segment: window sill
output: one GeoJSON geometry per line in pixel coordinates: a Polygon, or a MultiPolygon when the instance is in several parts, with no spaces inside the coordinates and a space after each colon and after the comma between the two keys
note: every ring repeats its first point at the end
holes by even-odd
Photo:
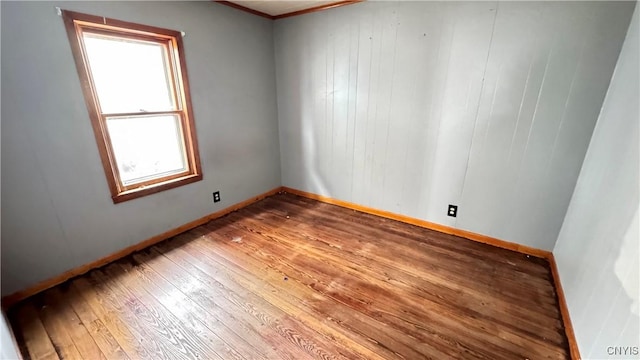
{"type": "Polygon", "coordinates": [[[155,184],[142,187],[121,192],[116,195],[112,196],[112,199],[115,204],[138,198],[156,193],[188,184],[202,180],[202,174],[192,174],[169,180],[155,184]]]}

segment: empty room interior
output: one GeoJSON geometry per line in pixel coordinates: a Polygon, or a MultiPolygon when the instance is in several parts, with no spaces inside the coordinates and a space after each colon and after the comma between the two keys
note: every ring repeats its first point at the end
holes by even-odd
{"type": "Polygon", "coordinates": [[[0,359],[638,359],[640,355],[640,110],[640,16],[637,1],[139,1],[1,2],[1,292],[0,359]]]}

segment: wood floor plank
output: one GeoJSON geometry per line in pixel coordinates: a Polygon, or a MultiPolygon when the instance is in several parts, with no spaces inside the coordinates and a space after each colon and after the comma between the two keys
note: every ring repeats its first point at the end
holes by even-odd
{"type": "Polygon", "coordinates": [[[142,317],[147,316],[151,319],[156,327],[168,330],[172,337],[166,338],[190,358],[232,359],[243,360],[244,358],[194,317],[182,317],[178,307],[172,306],[167,306],[166,297],[161,290],[156,289],[156,293],[149,292],[144,284],[138,280],[137,271],[127,271],[116,263],[105,267],[104,271],[106,276],[119,279],[119,290],[131,297],[135,297],[145,308],[141,313],[142,317]]]}
{"type": "MultiPolygon", "coordinates": [[[[536,296],[532,294],[537,288],[536,284],[527,283],[524,281],[519,294],[511,299],[505,299],[499,295],[501,288],[512,285],[497,276],[492,286],[485,286],[483,291],[475,288],[476,284],[477,271],[472,277],[468,274],[451,276],[449,271],[442,271],[442,267],[430,265],[434,260],[424,259],[414,260],[425,265],[418,269],[411,267],[411,271],[415,270],[426,271],[433,281],[433,276],[438,276],[445,284],[450,283],[464,285],[464,282],[472,282],[471,290],[480,297],[485,308],[500,308],[515,311],[517,316],[523,321],[522,326],[533,332],[544,333],[548,327],[548,323],[542,329],[536,329],[534,324],[526,322],[528,316],[536,322],[542,317],[548,317],[548,320],[554,324],[554,328],[561,328],[561,318],[556,308],[543,314],[537,309],[542,306],[541,302],[535,300],[536,296]],[[507,307],[489,303],[487,299],[510,305],[507,307]]],[[[343,249],[342,245],[330,244],[329,250],[335,248],[346,255],[353,254],[367,258],[375,255],[374,261],[387,261],[387,265],[402,271],[403,263],[412,264],[413,260],[405,256],[401,257],[403,261],[399,262],[395,259],[389,259],[382,248],[378,247],[372,242],[366,244],[366,249],[362,250],[350,245],[354,242],[350,239],[343,249]],[[377,248],[379,254],[374,254],[377,248]]],[[[296,229],[298,234],[306,239],[319,240],[307,235],[305,229],[298,226],[296,229]]],[[[544,301],[555,305],[555,292],[548,292],[544,301]]],[[[546,334],[550,338],[557,336],[557,332],[546,334]]],[[[394,251],[398,250],[399,246],[394,246],[394,251]]],[[[447,261],[447,267],[451,263],[447,261]]]]}
{"type": "Polygon", "coordinates": [[[568,347],[549,264],[541,259],[387,219],[284,193],[268,198],[54,288],[26,300],[9,309],[8,316],[25,359],[89,358],[94,359],[377,359],[569,359],[568,347]]]}
{"type": "MultiPolygon", "coordinates": [[[[344,267],[343,271],[350,272],[357,277],[365,272],[369,277],[360,280],[367,282],[376,279],[381,281],[384,286],[386,281],[395,281],[394,286],[403,287],[405,294],[412,294],[417,296],[422,300],[432,293],[431,301],[449,306],[458,307],[458,310],[465,310],[476,317],[480,317],[493,323],[500,323],[505,326],[511,326],[515,327],[531,336],[554,342],[559,345],[563,343],[564,337],[559,333],[548,328],[548,322],[542,323],[538,314],[514,304],[508,303],[499,299],[493,299],[486,295],[468,291],[463,288],[451,289],[448,285],[460,283],[445,277],[440,285],[434,286],[433,282],[424,282],[424,276],[420,277],[409,269],[398,268],[397,265],[403,263],[396,260],[386,262],[384,256],[368,254],[367,257],[360,257],[345,246],[339,250],[316,239],[304,238],[303,232],[297,232],[298,237],[294,239],[286,237],[271,238],[273,242],[260,245],[257,247],[268,246],[279,242],[286,248],[280,250],[276,249],[275,252],[289,252],[296,248],[301,242],[307,244],[306,251],[331,262],[333,267],[338,266],[346,260],[350,267],[344,267]],[[363,266],[355,268],[356,264],[366,260],[373,260],[377,266],[375,271],[363,266]],[[510,324],[502,321],[506,314],[519,319],[518,323],[510,324]],[[459,301],[460,295],[471,297],[471,301],[459,301]],[[397,280],[402,278],[406,279],[403,283],[397,280]],[[426,285],[419,288],[415,284],[426,285]],[[430,292],[429,287],[436,289],[430,292]]],[[[240,221],[236,221],[237,225],[244,226],[245,231],[254,232],[262,232],[266,237],[275,235],[264,233],[265,229],[261,221],[246,217],[240,221]]],[[[559,325],[559,319],[550,319],[554,324],[559,325]]],[[[393,290],[393,286],[385,286],[389,290],[393,290]]]]}
{"type": "MultiPolygon", "coordinates": [[[[43,294],[43,300],[47,307],[43,311],[55,317],[56,326],[65,330],[78,352],[80,358],[106,359],[106,358],[87,329],[84,324],[73,310],[69,302],[70,299],[65,299],[61,293],[60,288],[54,288],[47,291],[43,294]]],[[[51,334],[51,329],[46,330],[51,334]]]]}
{"type": "MultiPolygon", "coordinates": [[[[163,346],[172,357],[188,359],[201,359],[205,358],[218,359],[225,359],[203,343],[202,339],[195,336],[189,330],[184,328],[183,324],[153,298],[142,289],[134,293],[127,285],[129,276],[121,274],[115,263],[107,266],[101,271],[95,271],[92,275],[99,281],[108,285],[119,297],[127,299],[127,304],[133,311],[140,324],[149,333],[161,342],[163,346]]],[[[227,353],[233,360],[244,360],[236,352],[232,351],[227,353]]]]}
{"type": "MultiPolygon", "coordinates": [[[[295,201],[279,201],[276,207],[265,202],[260,208],[256,207],[247,210],[254,211],[258,210],[288,216],[287,213],[296,213],[297,227],[304,226],[328,226],[338,231],[342,229],[351,229],[350,238],[362,237],[371,240],[370,233],[384,236],[384,240],[400,245],[406,244],[410,247],[421,246],[426,247],[429,251],[419,252],[413,252],[414,255],[428,255],[432,253],[443,254],[450,254],[449,260],[454,261],[459,260],[464,262],[491,259],[495,261],[481,261],[475,262],[479,269],[507,270],[499,274],[508,276],[526,274],[528,280],[535,280],[539,278],[527,276],[530,274],[549,275],[545,260],[533,258],[504,249],[495,249],[491,252],[479,251],[478,247],[486,245],[477,243],[461,246],[459,241],[455,241],[456,237],[415,226],[408,226],[399,222],[353,211],[337,218],[331,216],[330,209],[335,206],[328,204],[316,205],[310,208],[306,208],[295,201]],[[496,264],[502,264],[511,265],[508,267],[497,267],[496,264]],[[362,216],[368,216],[368,221],[363,222],[362,216]]],[[[540,284],[549,286],[542,278],[540,284]]],[[[305,200],[298,197],[293,200],[305,200]]],[[[277,198],[269,201],[276,202],[277,198]]]]}
{"type": "MultiPolygon", "coordinates": [[[[38,294],[36,304],[41,304],[41,308],[39,315],[47,333],[57,352],[61,359],[81,359],[82,357],[73,340],[69,332],[70,326],[65,319],[64,314],[61,309],[56,303],[45,300],[49,297],[46,291],[44,294],[38,294]]],[[[100,352],[94,355],[99,359],[103,354],[100,352]]],[[[55,291],[54,289],[47,291],[49,292],[55,291]]]]}
{"type": "Polygon", "coordinates": [[[126,360],[130,358],[122,348],[114,336],[105,325],[102,320],[98,318],[82,296],[76,291],[74,287],[69,285],[60,287],[61,293],[69,303],[80,320],[85,326],[100,349],[107,359],[111,359],[126,360]]]}
{"type": "MultiPolygon", "coordinates": [[[[528,331],[530,335],[534,337],[539,336],[541,340],[554,342],[558,345],[565,346],[566,340],[560,319],[557,310],[551,313],[558,315],[552,316],[538,313],[535,309],[542,304],[531,300],[531,292],[536,289],[536,284],[528,283],[520,291],[524,291],[528,289],[529,293],[520,293],[517,298],[517,302],[506,303],[501,301],[493,304],[487,301],[498,291],[487,294],[479,294],[482,296],[477,300],[492,306],[483,306],[485,310],[495,308],[503,311],[507,309],[507,315],[512,315],[512,317],[518,319],[518,322],[510,325],[521,325],[520,331],[528,331]],[[514,313],[509,314],[510,310],[518,310],[514,313]],[[527,304],[527,306],[520,306],[521,302],[527,304]],[[546,331],[550,328],[556,329],[552,331],[546,331]],[[537,322],[542,325],[536,325],[537,322]]],[[[350,260],[352,264],[357,262],[358,258],[349,258],[353,253],[348,245],[344,241],[342,245],[325,247],[319,251],[328,252],[332,252],[334,247],[340,249],[341,263],[343,259],[350,260]]],[[[501,287],[514,287],[510,284],[504,282],[504,279],[496,279],[494,288],[501,287]]],[[[370,258],[378,265],[384,265],[385,259],[384,255],[370,258]]],[[[308,221],[303,221],[296,227],[298,235],[304,235],[304,231],[299,230],[307,226],[308,221]]],[[[387,270],[398,265],[402,265],[406,260],[401,261],[395,260],[386,264],[391,266],[385,270],[387,270]]],[[[557,305],[555,298],[555,292],[551,292],[546,294],[549,298],[548,302],[553,303],[557,305]]],[[[370,254],[376,243],[372,242],[367,244],[368,248],[367,254],[370,254]]],[[[330,239],[339,241],[342,238],[335,236],[330,237],[324,237],[324,239],[330,239]]],[[[462,283],[461,279],[455,279],[448,283],[462,283]]],[[[445,295],[442,287],[438,292],[438,296],[445,295]]],[[[254,227],[260,227],[260,223],[252,222],[254,227]]],[[[286,204],[280,204],[275,209],[279,210],[286,204]]],[[[251,218],[246,216],[242,219],[251,222],[251,218]]],[[[266,222],[272,223],[272,219],[266,218],[266,222]]],[[[448,260],[446,263],[447,267],[452,263],[448,260]]],[[[278,223],[274,223],[274,228],[278,228],[278,223]]],[[[491,322],[498,322],[499,320],[495,318],[491,322]]],[[[251,209],[255,215],[256,208],[251,209]]],[[[313,241],[310,246],[316,246],[312,244],[319,241],[313,241]]],[[[472,283],[469,287],[477,285],[476,283],[472,283]]],[[[273,211],[274,207],[270,207],[269,211],[273,211]]],[[[296,239],[298,243],[304,239],[296,239]]],[[[497,312],[497,316],[504,315],[497,312]]],[[[473,280],[477,277],[474,273],[473,280]]],[[[395,252],[398,246],[394,246],[395,252]]],[[[413,261],[408,261],[408,263],[413,263],[413,261]]],[[[470,291],[466,291],[467,296],[470,291]]],[[[470,306],[466,303],[465,307],[470,306]]],[[[414,279],[412,283],[417,282],[414,279]]],[[[323,239],[320,243],[324,243],[323,239]]]]}
{"type": "MultiPolygon", "coordinates": [[[[398,354],[408,358],[416,358],[413,347],[420,347],[420,353],[424,356],[435,358],[441,358],[446,355],[443,351],[457,347],[464,350],[469,357],[494,359],[494,354],[486,355],[475,352],[461,344],[447,339],[444,334],[424,333],[429,339],[421,338],[422,342],[415,340],[417,335],[415,331],[409,331],[404,334],[412,336],[402,345],[404,338],[389,322],[378,322],[375,309],[369,311],[364,308],[371,308],[374,302],[381,300],[382,289],[375,289],[378,295],[375,300],[366,296],[363,288],[365,284],[360,281],[350,282],[351,286],[347,287],[341,284],[345,274],[338,272],[334,273],[329,263],[323,266],[323,272],[330,272],[334,275],[326,277],[320,272],[309,271],[313,265],[306,260],[294,265],[271,263],[276,274],[272,274],[271,278],[276,279],[282,276],[288,276],[290,287],[298,282],[312,290],[314,294],[307,301],[320,309],[319,313],[328,313],[331,317],[340,321],[342,326],[355,326],[354,331],[366,338],[371,338],[374,342],[397,350],[398,354]],[[343,311],[338,311],[341,307],[345,307],[343,311]],[[389,332],[396,336],[389,337],[389,332]],[[304,271],[297,271],[303,267],[304,271]],[[329,306],[323,305],[330,302],[329,306]]],[[[247,258],[240,258],[243,264],[269,262],[268,257],[272,254],[268,254],[266,249],[249,248],[246,254],[247,258]],[[266,258],[259,258],[262,254],[266,258]],[[256,254],[253,259],[251,254],[256,254]]],[[[387,308],[393,308],[395,303],[400,299],[396,297],[382,305],[387,308]]],[[[226,246],[224,240],[214,242],[216,246],[226,246]]],[[[407,324],[411,327],[420,326],[418,321],[407,324]]],[[[211,250],[217,253],[225,253],[221,250],[217,251],[217,247],[211,250]]],[[[433,319],[423,318],[432,323],[433,319]]],[[[202,251],[208,251],[207,247],[203,247],[202,251]]],[[[301,298],[299,302],[305,302],[305,298],[301,298]]],[[[212,261],[225,261],[218,258],[212,261]]],[[[271,272],[267,269],[262,272],[271,272]]],[[[214,253],[209,254],[215,257],[214,253]]],[[[277,286],[277,281],[273,283],[277,286]]]]}
{"type": "MultiPolygon", "coordinates": [[[[297,239],[317,245],[325,245],[327,250],[347,255],[354,255],[364,260],[385,261],[385,265],[402,271],[405,264],[420,263],[435,264],[438,260],[433,257],[416,258],[411,255],[416,251],[396,245],[393,249],[402,256],[402,262],[387,258],[385,250],[374,242],[368,242],[363,247],[353,246],[352,238],[347,241],[341,241],[341,237],[331,237],[331,240],[327,237],[319,237],[310,235],[306,224],[302,224],[296,228],[297,239]]],[[[438,275],[449,283],[464,285],[471,281],[473,287],[480,287],[485,291],[477,291],[479,296],[495,296],[500,293],[502,288],[507,287],[518,290],[513,299],[521,299],[523,292],[531,293],[531,287],[536,285],[522,279],[519,284],[507,281],[494,272],[490,275],[499,278],[489,281],[487,275],[477,271],[472,278],[463,269],[453,272],[448,268],[457,266],[453,260],[446,259],[447,269],[434,265],[426,265],[424,269],[416,269],[412,266],[410,270],[421,270],[432,275],[438,275]]],[[[265,214],[261,214],[261,218],[251,223],[259,231],[266,231],[265,227],[260,224],[271,222],[273,218],[265,214]]],[[[554,292],[548,292],[545,296],[553,296],[554,292]]],[[[536,313],[535,317],[548,315],[536,313]]],[[[558,318],[551,316],[554,320],[559,321],[559,313],[558,318]]],[[[531,313],[531,309],[526,309],[526,313],[531,313]]],[[[246,221],[252,221],[249,217],[246,221]]],[[[538,303],[534,305],[542,305],[538,303]]]]}
{"type": "MultiPolygon", "coordinates": [[[[268,326],[271,322],[267,316],[257,311],[263,306],[252,302],[248,298],[239,296],[211,277],[215,273],[215,269],[206,273],[201,270],[209,265],[201,263],[201,259],[196,258],[178,248],[168,253],[161,252],[176,265],[172,267],[160,266],[159,273],[167,277],[168,281],[195,302],[201,305],[212,318],[220,321],[226,327],[243,336],[245,340],[257,349],[261,349],[268,358],[301,359],[306,357],[299,348],[291,346],[275,331],[268,326]],[[198,281],[186,281],[190,277],[198,281]]],[[[136,254],[136,258],[141,260],[143,264],[154,265],[152,260],[144,257],[146,253],[136,254]]],[[[281,317],[287,315],[283,313],[276,316],[281,317]]]]}
{"type": "Polygon", "coordinates": [[[151,359],[171,359],[170,355],[160,341],[140,325],[135,315],[126,304],[126,299],[113,294],[107,286],[94,280],[90,273],[86,275],[73,280],[72,284],[85,299],[95,312],[104,322],[107,327],[130,357],[134,358],[151,359]]]}
{"type": "MultiPolygon", "coordinates": [[[[488,245],[476,242],[460,241],[459,237],[454,236],[384,218],[369,214],[351,210],[340,209],[340,217],[332,216],[335,205],[321,203],[299,196],[288,196],[285,202],[280,198],[270,198],[260,205],[272,212],[287,212],[286,216],[295,216],[297,225],[323,223],[335,224],[338,229],[342,227],[351,228],[355,230],[363,229],[367,231],[382,231],[388,235],[398,235],[397,239],[408,240],[414,246],[424,246],[430,250],[427,252],[447,250],[460,258],[465,258],[469,261],[477,260],[473,262],[477,267],[490,266],[497,264],[508,265],[500,269],[507,269],[512,272],[521,270],[527,274],[535,274],[541,276],[547,276],[547,280],[551,279],[547,261],[508,250],[489,246],[492,251],[487,251],[488,245]]],[[[362,235],[359,231],[354,231],[350,234],[355,237],[362,235]]],[[[371,240],[376,240],[376,238],[367,237],[371,240]]]]}
{"type": "MultiPolygon", "coordinates": [[[[350,246],[354,245],[352,241],[360,239],[369,247],[374,247],[379,243],[371,240],[372,235],[375,239],[383,238],[385,243],[392,242],[394,246],[394,252],[398,252],[407,262],[414,261],[428,264],[446,261],[447,267],[432,270],[439,270],[447,273],[449,277],[458,276],[457,280],[464,280],[469,278],[467,271],[471,252],[467,251],[454,251],[448,250],[440,243],[436,246],[430,245],[425,239],[431,241],[436,238],[428,235],[434,232],[426,229],[419,229],[426,232],[425,238],[421,239],[414,234],[394,230],[394,226],[405,225],[391,220],[379,218],[384,221],[385,227],[374,227],[360,223],[348,222],[349,216],[335,218],[330,221],[326,211],[320,211],[315,208],[302,212],[300,207],[292,211],[293,202],[278,202],[277,207],[265,205],[261,208],[255,207],[247,210],[254,214],[259,213],[265,217],[269,213],[279,214],[282,219],[289,213],[296,213],[297,231],[304,231],[311,228],[310,233],[317,233],[329,229],[334,235],[341,234],[349,237],[350,246]],[[415,246],[424,246],[426,251],[415,251],[415,246]]],[[[496,278],[500,277],[500,284],[507,282],[509,286],[503,290],[511,291],[522,289],[530,291],[529,285],[535,285],[535,289],[553,292],[553,287],[549,280],[548,268],[541,266],[527,267],[528,271],[535,269],[548,276],[547,280],[528,275],[524,278],[512,276],[519,273],[519,266],[497,267],[493,262],[476,262],[477,268],[473,280],[475,285],[481,284],[490,286],[496,283],[496,278]],[[527,284],[522,284],[522,280],[526,280],[527,284]]],[[[488,292],[495,295],[500,293],[500,289],[489,287],[488,292]]],[[[511,296],[510,300],[521,298],[521,293],[507,294],[511,296]]],[[[328,241],[342,239],[338,236],[324,238],[328,241]]],[[[517,265],[531,265],[525,261],[518,261],[517,265]]],[[[324,207],[336,207],[328,204],[320,204],[324,207]]],[[[496,249],[508,253],[515,254],[507,250],[496,249]]]]}
{"type": "MultiPolygon", "coordinates": [[[[238,285],[237,281],[226,281],[229,279],[233,279],[233,275],[223,274],[225,266],[216,263],[214,259],[210,259],[206,252],[201,252],[195,247],[191,246],[195,244],[183,244],[179,250],[188,249],[190,253],[194,253],[198,256],[192,257],[187,254],[189,260],[200,267],[204,271],[200,274],[203,275],[202,281],[207,282],[207,274],[221,274],[215,278],[223,283],[227,286],[231,287],[245,298],[251,297],[257,300],[258,303],[265,304],[271,304],[270,307],[276,308],[276,313],[279,311],[286,315],[286,310],[281,310],[278,306],[288,309],[290,305],[283,304],[275,298],[270,298],[264,299],[256,295],[264,292],[262,291],[252,294],[246,289],[238,285]],[[268,300],[274,300],[273,304],[268,302],[268,300]]],[[[331,326],[330,320],[321,317],[316,319],[313,324],[313,328],[323,328],[329,340],[343,344],[347,344],[349,348],[353,348],[356,354],[344,354],[351,358],[359,357],[358,353],[367,358],[379,358],[378,354],[374,351],[367,350],[358,343],[353,341],[352,333],[345,337],[345,334],[335,333],[335,327],[331,326]]],[[[269,287],[269,291],[278,291],[276,290],[269,287]]],[[[279,281],[283,281],[281,276],[279,281]]],[[[311,319],[306,316],[306,320],[311,319]]],[[[259,273],[263,273],[260,269],[259,273]]]]}
{"type": "MultiPolygon", "coordinates": [[[[251,300],[253,304],[259,304],[260,308],[263,312],[261,318],[292,344],[297,346],[313,358],[322,359],[332,359],[336,358],[336,354],[331,351],[332,345],[325,341],[315,333],[309,330],[298,322],[285,321],[287,313],[278,311],[281,299],[276,304],[263,301],[257,296],[248,292],[243,292],[243,297],[251,300]]],[[[147,253],[147,258],[143,258],[141,253],[136,256],[145,261],[151,261],[147,253]]],[[[154,258],[153,261],[167,261],[161,258],[154,258]]],[[[220,282],[225,280],[220,277],[216,277],[220,282]]],[[[245,289],[250,289],[253,287],[245,285],[245,289]]],[[[241,291],[238,287],[234,287],[234,290],[241,291]]],[[[219,274],[226,274],[223,269],[219,274]]],[[[227,285],[227,282],[222,282],[223,285],[227,285]]],[[[228,296],[234,296],[229,293],[228,296]]],[[[339,357],[342,358],[350,358],[348,357],[339,357]]],[[[248,283],[243,284],[248,285],[248,283]]]]}
{"type": "MultiPolygon", "coordinates": [[[[147,349],[143,344],[143,340],[139,336],[134,329],[130,329],[126,322],[126,318],[118,313],[118,311],[111,307],[102,299],[98,293],[85,282],[79,281],[72,281],[68,289],[72,294],[77,295],[79,300],[74,302],[72,306],[80,316],[90,321],[91,323],[96,325],[97,334],[94,334],[94,338],[99,345],[105,341],[100,339],[106,336],[106,340],[116,351],[119,346],[124,353],[124,358],[143,359],[149,359],[151,356],[147,349]],[[110,334],[113,339],[108,339],[110,334]],[[104,325],[104,330],[100,325],[104,325]],[[95,317],[93,320],[92,312],[95,317]]],[[[103,351],[103,353],[111,353],[108,351],[103,351]]]]}
{"type": "MultiPolygon", "coordinates": [[[[214,353],[224,358],[261,359],[265,357],[219,321],[208,321],[215,319],[211,317],[198,315],[205,313],[206,309],[194,303],[179,290],[174,287],[152,269],[144,264],[131,261],[121,261],[116,264],[127,274],[128,283],[132,288],[143,289],[152,296],[198,337],[211,347],[214,353]]],[[[208,358],[207,353],[203,357],[208,358]]]]}
{"type": "MultiPolygon", "coordinates": [[[[386,358],[399,356],[403,357],[414,358],[420,354],[411,346],[404,342],[401,336],[392,337],[389,333],[396,331],[371,318],[349,308],[342,303],[330,300],[311,286],[298,285],[295,278],[286,273],[273,268],[263,268],[260,272],[260,277],[268,288],[262,294],[283,294],[275,298],[291,298],[296,300],[288,304],[281,304],[285,306],[292,306],[286,311],[301,311],[304,315],[320,316],[324,314],[331,318],[337,330],[346,332],[346,336],[358,336],[363,344],[373,343],[371,350],[375,352],[386,353],[386,358]],[[312,301],[317,307],[309,306],[312,301]]],[[[252,266],[259,267],[261,263],[247,254],[237,254],[231,259],[225,257],[226,250],[217,248],[228,242],[223,240],[201,246],[199,250],[212,261],[227,269],[236,270],[234,274],[227,274],[236,282],[247,281],[248,286],[253,283],[251,278],[242,279],[240,274],[242,267],[252,266]]],[[[195,246],[203,245],[198,240],[191,243],[195,246]]]]}
{"type": "MultiPolygon", "coordinates": [[[[383,306],[388,309],[398,302],[403,302],[413,311],[425,307],[420,303],[426,299],[415,298],[411,302],[410,291],[405,291],[402,299],[392,297],[391,287],[385,285],[385,280],[372,277],[361,277],[360,274],[365,273],[366,269],[362,268],[351,271],[346,268],[338,268],[337,264],[326,264],[319,268],[314,269],[312,264],[298,258],[290,267],[290,271],[304,268],[306,273],[315,279],[324,280],[313,284],[317,290],[322,285],[330,295],[336,296],[336,300],[349,304],[356,311],[361,311],[368,314],[372,311],[376,314],[374,304],[380,302],[381,294],[385,294],[393,300],[383,306]],[[356,284],[360,289],[351,287],[347,288],[343,282],[348,278],[347,284],[356,284]],[[342,294],[359,293],[356,299],[342,294]],[[376,294],[375,298],[361,294],[376,294]]],[[[513,343],[512,353],[505,353],[504,358],[512,358],[516,356],[526,357],[526,345],[518,334],[514,334],[503,328],[494,326],[487,329],[494,334],[502,334],[500,342],[504,344],[504,340],[508,340],[513,343]]],[[[451,319],[456,319],[457,312],[450,312],[438,325],[441,331],[449,324],[457,325],[464,324],[469,328],[475,330],[472,335],[480,334],[483,330],[467,318],[457,317],[457,321],[452,324],[451,319]]],[[[477,338],[476,344],[492,351],[487,354],[488,358],[495,358],[498,354],[499,347],[490,348],[487,343],[477,338]]],[[[247,251],[251,254],[257,254],[264,253],[271,244],[263,243],[247,251]]],[[[434,322],[433,315],[415,311],[411,320],[416,321],[427,318],[434,322]]],[[[440,306],[435,302],[429,306],[439,313],[447,313],[447,308],[440,306]]],[[[292,248],[276,248],[272,253],[286,253],[295,250],[292,248]]],[[[451,335],[466,328],[459,327],[451,330],[451,335]]],[[[549,355],[545,354],[528,353],[529,357],[549,355]]],[[[384,319],[386,324],[392,322],[395,318],[384,319]]],[[[305,254],[310,253],[310,247],[305,247],[305,254]]],[[[417,336],[414,332],[410,332],[406,327],[402,329],[417,336]]],[[[264,258],[257,261],[269,261],[264,258]]],[[[224,244],[223,240],[219,241],[218,244],[224,244]]],[[[247,238],[245,244],[250,243],[247,238]]],[[[405,317],[410,313],[405,312],[405,317]]],[[[467,342],[471,340],[468,336],[467,342]]]]}
{"type": "Polygon", "coordinates": [[[28,300],[16,306],[13,310],[10,317],[14,326],[14,332],[18,334],[17,339],[21,339],[23,344],[27,351],[26,353],[22,352],[25,359],[43,359],[52,360],[60,358],[55,348],[50,339],[44,326],[39,318],[37,310],[32,300],[28,300]]]}
{"type": "MultiPolygon", "coordinates": [[[[196,330],[197,335],[205,338],[211,343],[221,347],[229,347],[239,352],[241,357],[248,359],[267,359],[276,357],[270,346],[254,346],[231,329],[222,321],[213,316],[197,316],[201,314],[207,313],[207,309],[195,302],[181,291],[177,289],[152,268],[145,263],[122,261],[118,263],[125,272],[135,273],[134,283],[137,287],[145,289],[154,296],[168,309],[176,315],[180,320],[196,330]]],[[[224,353],[224,351],[216,351],[216,353],[224,353]]],[[[168,270],[173,271],[174,267],[168,270]]],[[[264,342],[259,345],[266,345],[264,342]]]]}

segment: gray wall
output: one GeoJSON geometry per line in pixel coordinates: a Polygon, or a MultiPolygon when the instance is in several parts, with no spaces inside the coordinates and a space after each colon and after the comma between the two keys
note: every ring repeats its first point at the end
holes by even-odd
{"type": "Polygon", "coordinates": [[[228,206],[279,186],[280,171],[272,28],[274,22],[210,2],[107,2],[33,3],[1,2],[2,148],[2,294],[6,295],[228,206]],[[184,31],[184,44],[204,177],[203,181],[116,205],[112,203],[81,91],[80,84],[61,17],[57,16],[54,6],[77,11],[184,31]],[[222,202],[213,204],[212,193],[221,190],[222,202]]]}
{"type": "Polygon", "coordinates": [[[640,346],[640,252],[639,248],[640,230],[639,220],[640,182],[640,109],[640,45],[639,10],[637,6],[626,39],[585,159],[567,214],[554,251],[570,314],[582,356],[586,359],[619,358],[638,358],[630,356],[609,356],[607,346],[640,346]]]}
{"type": "Polygon", "coordinates": [[[276,21],[275,39],[282,174],[283,185],[544,249],[553,249],[629,22],[634,3],[566,2],[369,2],[276,21]],[[459,204],[458,218],[446,217],[447,204],[459,204]]]}

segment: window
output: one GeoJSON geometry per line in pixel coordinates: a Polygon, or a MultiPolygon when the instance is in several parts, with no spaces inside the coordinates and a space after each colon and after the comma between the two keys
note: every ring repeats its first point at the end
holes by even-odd
{"type": "Polygon", "coordinates": [[[101,158],[114,203],[128,200],[197,181],[202,179],[181,36],[180,32],[63,10],[64,20],[101,158]]]}

